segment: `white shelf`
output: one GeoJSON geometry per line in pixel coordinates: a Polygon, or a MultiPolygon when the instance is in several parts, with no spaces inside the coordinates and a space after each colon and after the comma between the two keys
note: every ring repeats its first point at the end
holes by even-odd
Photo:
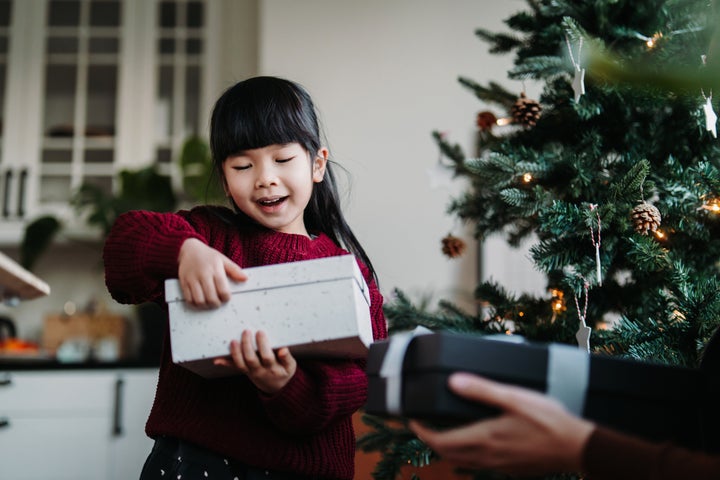
{"type": "Polygon", "coordinates": [[[29,300],[50,294],[50,288],[48,284],[21,266],[9,257],[0,252],[0,300],[12,299],[29,300]]]}

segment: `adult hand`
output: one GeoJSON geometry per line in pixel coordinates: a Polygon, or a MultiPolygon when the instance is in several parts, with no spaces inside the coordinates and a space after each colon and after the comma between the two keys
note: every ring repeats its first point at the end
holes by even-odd
{"type": "Polygon", "coordinates": [[[231,293],[229,279],[237,281],[247,281],[247,276],[237,264],[218,251],[195,238],[191,238],[184,241],[180,249],[178,257],[178,277],[184,300],[194,306],[202,308],[216,308],[230,299],[231,293]]]}
{"type": "Polygon", "coordinates": [[[246,374],[259,390],[269,394],[276,393],[286,385],[295,373],[297,366],[296,361],[286,346],[275,351],[270,347],[270,343],[264,331],[258,331],[255,336],[256,349],[253,343],[252,331],[244,330],[240,340],[232,340],[230,344],[230,352],[233,361],[232,365],[226,358],[215,359],[215,365],[234,366],[242,373],[246,374]]]}
{"type": "Polygon", "coordinates": [[[497,407],[503,411],[499,416],[444,431],[432,430],[415,421],[410,421],[410,427],[424,442],[444,459],[463,467],[484,470],[492,470],[514,475],[538,475],[562,472],[580,472],[582,465],[583,450],[596,425],[570,413],[557,401],[543,394],[527,389],[503,384],[465,373],[455,373],[448,379],[451,390],[464,398],[497,407]]]}

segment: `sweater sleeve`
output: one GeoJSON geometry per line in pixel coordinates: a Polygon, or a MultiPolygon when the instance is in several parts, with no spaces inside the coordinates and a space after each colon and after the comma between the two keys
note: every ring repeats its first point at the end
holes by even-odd
{"type": "Polygon", "coordinates": [[[131,211],[118,216],[105,242],[103,253],[106,286],[114,299],[121,303],[136,304],[157,299],[163,296],[165,279],[177,277],[178,271],[177,259],[181,245],[187,238],[196,238],[205,241],[202,235],[184,218],[180,214],[143,211],[131,211]]]}
{"type": "MultiPolygon", "coordinates": [[[[366,402],[368,383],[365,367],[365,359],[352,361],[336,360],[332,361],[300,360],[295,374],[285,387],[274,395],[260,395],[261,400],[270,419],[276,427],[291,434],[298,435],[312,434],[322,430],[339,418],[350,416],[366,402]]],[[[370,310],[374,340],[387,338],[387,328],[382,306],[383,298],[374,282],[366,276],[371,298],[370,310]]]]}
{"type": "Polygon", "coordinates": [[[592,434],[584,451],[583,460],[584,471],[588,480],[675,480],[682,479],[707,480],[720,478],[720,457],[693,451],[667,443],[651,443],[598,426],[592,434]]]}

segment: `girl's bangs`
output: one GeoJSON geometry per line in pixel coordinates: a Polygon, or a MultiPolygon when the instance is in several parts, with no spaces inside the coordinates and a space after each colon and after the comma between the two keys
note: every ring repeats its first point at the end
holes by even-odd
{"type": "Polygon", "coordinates": [[[306,129],[297,122],[297,117],[285,111],[274,111],[262,116],[258,115],[254,112],[239,114],[235,120],[227,123],[228,127],[235,129],[228,131],[229,149],[232,153],[251,149],[260,148],[270,145],[296,142],[304,144],[307,137],[306,129]]]}
{"type": "Polygon", "coordinates": [[[272,95],[262,94],[268,92],[254,92],[256,95],[249,95],[241,102],[236,100],[227,102],[214,119],[214,127],[215,132],[213,149],[216,157],[221,160],[243,151],[275,144],[299,143],[308,150],[315,148],[317,124],[314,117],[303,113],[302,101],[295,93],[275,91],[272,95]]]}

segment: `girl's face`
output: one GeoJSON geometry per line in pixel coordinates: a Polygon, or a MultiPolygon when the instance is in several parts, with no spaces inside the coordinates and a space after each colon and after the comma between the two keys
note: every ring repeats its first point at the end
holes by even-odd
{"type": "Polygon", "coordinates": [[[328,150],[321,148],[313,158],[299,143],[269,145],[261,148],[247,150],[227,158],[223,164],[224,181],[226,191],[240,210],[261,225],[279,232],[309,236],[304,223],[303,214],[312,194],[314,183],[323,181],[327,160],[328,150]]]}

